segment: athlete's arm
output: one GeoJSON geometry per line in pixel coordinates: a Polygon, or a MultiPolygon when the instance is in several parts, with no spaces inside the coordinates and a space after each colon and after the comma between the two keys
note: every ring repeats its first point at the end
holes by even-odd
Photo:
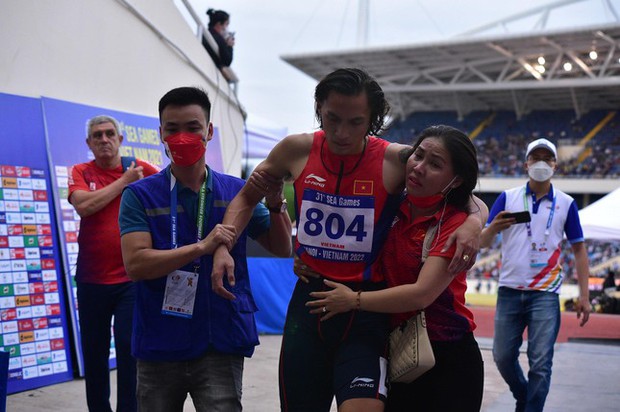
{"type": "Polygon", "coordinates": [[[408,157],[412,152],[412,147],[407,145],[392,143],[387,148],[385,152],[383,167],[383,178],[384,186],[389,194],[397,194],[402,192],[405,186],[406,164],[408,157]]]}
{"type": "MultiPolygon", "coordinates": [[[[274,147],[266,159],[258,165],[255,171],[260,173],[264,172],[275,179],[283,180],[288,177],[297,177],[305,165],[312,146],[313,134],[299,134],[287,136],[274,147]]],[[[245,184],[228,206],[222,224],[227,225],[232,225],[237,229],[237,233],[241,233],[248,223],[252,215],[253,209],[263,196],[263,192],[250,184],[245,184]]],[[[225,289],[223,283],[223,276],[226,275],[230,285],[233,286],[235,282],[234,275],[234,261],[230,255],[226,246],[222,245],[215,250],[212,274],[212,288],[215,293],[227,299],[234,299],[234,295],[225,289]]],[[[269,191],[266,187],[263,191],[269,191]]]]}
{"type": "MultiPolygon", "coordinates": [[[[270,225],[268,230],[256,238],[257,242],[272,254],[279,257],[289,257],[292,252],[292,241],[291,236],[292,224],[287,210],[281,213],[271,212],[269,214],[270,225]]],[[[282,179],[275,179],[263,172],[258,172],[254,171],[249,177],[246,184],[250,184],[262,191],[264,187],[269,189],[263,193],[267,205],[271,207],[282,202],[283,196],[283,189],[284,183],[282,179]]]]}

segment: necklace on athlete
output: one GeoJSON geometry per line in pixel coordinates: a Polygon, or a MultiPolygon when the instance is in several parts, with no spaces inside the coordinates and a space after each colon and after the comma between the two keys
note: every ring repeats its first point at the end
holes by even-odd
{"type": "Polygon", "coordinates": [[[339,194],[341,180],[344,176],[348,176],[356,170],[364,156],[367,145],[368,138],[364,136],[364,144],[363,149],[357,160],[351,170],[344,172],[344,161],[340,159],[340,168],[338,172],[334,171],[328,167],[324,159],[324,148],[326,140],[325,138],[321,144],[320,156],[322,164],[326,171],[331,174],[338,176],[335,194],[339,194]]]}

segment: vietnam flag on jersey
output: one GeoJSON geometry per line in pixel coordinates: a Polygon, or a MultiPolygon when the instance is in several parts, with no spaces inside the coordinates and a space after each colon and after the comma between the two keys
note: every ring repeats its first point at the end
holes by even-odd
{"type": "Polygon", "coordinates": [[[353,193],[355,195],[373,195],[374,191],[374,186],[373,188],[374,182],[371,180],[355,180],[354,182],[353,193]]]}

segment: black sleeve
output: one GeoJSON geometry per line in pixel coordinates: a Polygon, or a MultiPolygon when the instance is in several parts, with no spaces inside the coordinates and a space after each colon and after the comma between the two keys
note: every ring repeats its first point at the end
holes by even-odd
{"type": "Polygon", "coordinates": [[[229,46],[221,35],[215,31],[209,30],[212,36],[218,45],[219,51],[219,57],[215,52],[209,45],[203,37],[202,43],[205,48],[206,49],[218,68],[231,65],[233,57],[233,47],[229,46]]]}
{"type": "Polygon", "coordinates": [[[224,47],[220,46],[220,57],[222,65],[223,66],[230,66],[232,62],[233,58],[233,47],[229,46],[226,44],[224,47]]]}
{"type": "Polygon", "coordinates": [[[233,47],[229,46],[226,41],[219,33],[215,33],[214,38],[218,44],[220,57],[221,66],[228,66],[232,63],[233,55],[233,47]]]}

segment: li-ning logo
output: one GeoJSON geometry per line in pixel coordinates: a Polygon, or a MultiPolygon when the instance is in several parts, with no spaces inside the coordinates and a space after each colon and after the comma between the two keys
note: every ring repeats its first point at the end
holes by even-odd
{"type": "Polygon", "coordinates": [[[350,388],[363,387],[369,388],[373,388],[375,386],[374,381],[372,378],[367,378],[357,377],[352,380],[352,381],[350,385],[350,388]]]}
{"type": "Polygon", "coordinates": [[[317,186],[323,188],[325,185],[326,179],[311,173],[305,177],[305,179],[304,183],[307,184],[317,186]]]}

